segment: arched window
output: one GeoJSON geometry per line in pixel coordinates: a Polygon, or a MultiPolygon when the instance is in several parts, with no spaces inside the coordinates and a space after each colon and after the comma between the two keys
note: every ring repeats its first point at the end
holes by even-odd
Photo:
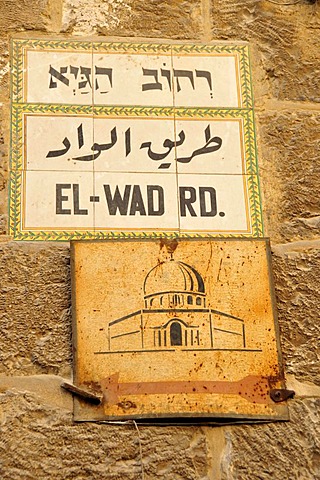
{"type": "Polygon", "coordinates": [[[197,297],[196,300],[196,305],[201,305],[201,297],[197,297]]]}
{"type": "Polygon", "coordinates": [[[172,346],[178,345],[176,346],[182,345],[182,331],[180,323],[176,322],[173,322],[170,327],[170,342],[172,346]]]}
{"type": "Polygon", "coordinates": [[[194,304],[193,303],[193,297],[190,295],[188,295],[187,299],[187,303],[190,305],[194,304]]]}

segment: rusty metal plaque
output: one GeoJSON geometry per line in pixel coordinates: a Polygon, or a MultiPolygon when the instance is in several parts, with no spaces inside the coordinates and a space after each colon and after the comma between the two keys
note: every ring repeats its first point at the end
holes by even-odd
{"type": "Polygon", "coordinates": [[[282,420],[288,419],[287,404],[281,401],[284,387],[271,276],[269,245],[267,239],[231,239],[168,240],[72,242],[72,263],[75,370],[75,382],[80,392],[75,401],[75,420],[156,419],[190,419],[196,421],[208,421],[216,419],[282,420]],[[102,399],[98,405],[81,396],[81,390],[102,399]]]}

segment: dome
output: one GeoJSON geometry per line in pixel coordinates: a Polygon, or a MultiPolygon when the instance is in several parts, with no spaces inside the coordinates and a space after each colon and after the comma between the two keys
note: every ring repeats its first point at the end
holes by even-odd
{"type": "Polygon", "coordinates": [[[205,293],[204,282],[200,274],[191,266],[179,261],[175,261],[173,258],[169,260],[160,263],[150,270],[145,279],[144,286],[144,295],[146,296],[162,292],[184,292],[205,293]]]}

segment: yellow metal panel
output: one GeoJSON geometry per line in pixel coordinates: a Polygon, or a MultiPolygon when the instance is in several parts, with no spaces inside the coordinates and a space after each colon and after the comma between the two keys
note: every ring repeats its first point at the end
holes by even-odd
{"type": "Polygon", "coordinates": [[[151,241],[73,242],[72,247],[73,307],[75,330],[75,369],[77,386],[102,395],[104,400],[100,406],[93,405],[84,400],[77,400],[75,404],[75,420],[121,419],[128,418],[168,418],[201,417],[208,420],[217,417],[237,419],[287,419],[286,404],[274,402],[270,397],[270,389],[284,387],[275,316],[273,289],[271,279],[268,241],[264,239],[215,240],[211,239],[191,240],[151,241]]]}

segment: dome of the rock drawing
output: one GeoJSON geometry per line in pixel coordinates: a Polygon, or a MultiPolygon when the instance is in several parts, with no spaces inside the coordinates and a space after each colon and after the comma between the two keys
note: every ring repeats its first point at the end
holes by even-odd
{"type": "Polygon", "coordinates": [[[145,279],[144,286],[144,295],[146,296],[162,292],[182,292],[205,293],[204,282],[200,274],[191,266],[180,261],[176,261],[172,259],[160,263],[150,270],[145,279]]]}

